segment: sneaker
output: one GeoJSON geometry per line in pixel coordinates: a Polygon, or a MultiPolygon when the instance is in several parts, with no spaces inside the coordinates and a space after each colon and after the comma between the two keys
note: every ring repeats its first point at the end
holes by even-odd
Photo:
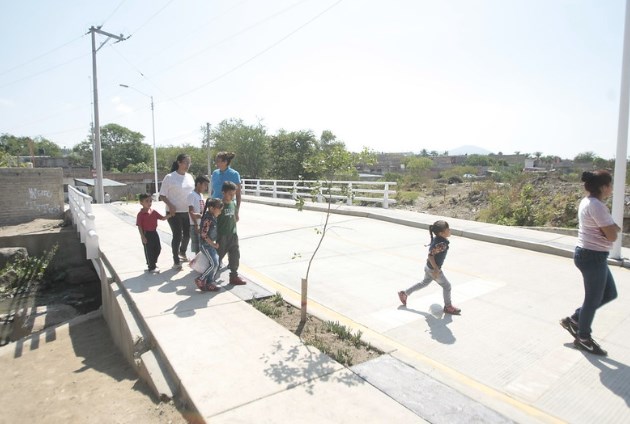
{"type": "Polygon", "coordinates": [[[606,356],[607,352],[600,347],[590,336],[587,340],[583,340],[577,336],[573,343],[576,348],[593,354],[595,355],[606,356]]]}
{"type": "Polygon", "coordinates": [[[244,285],[247,283],[237,275],[231,275],[229,280],[230,284],[235,285],[244,285]]]}
{"type": "Polygon", "coordinates": [[[180,270],[182,269],[182,265],[178,263],[179,264],[175,264],[171,267],[173,268],[171,269],[180,270]]]}
{"type": "Polygon", "coordinates": [[[406,306],[407,298],[408,297],[407,294],[403,291],[399,291],[398,294],[399,299],[403,306],[406,306]]]}
{"type": "Polygon", "coordinates": [[[160,269],[156,267],[157,268],[151,269],[148,271],[152,274],[158,274],[160,273],[160,269]]]}
{"type": "Polygon", "coordinates": [[[572,318],[568,317],[567,317],[560,320],[560,325],[570,333],[572,337],[577,338],[578,326],[578,325],[572,318]]]}
{"type": "Polygon", "coordinates": [[[202,291],[206,291],[206,285],[204,281],[198,278],[194,280],[196,287],[202,291]]]}
{"type": "Polygon", "coordinates": [[[217,291],[218,289],[218,288],[215,284],[211,283],[206,283],[204,289],[205,287],[205,291],[217,291]]]}
{"type": "Polygon", "coordinates": [[[443,308],[444,313],[455,315],[460,315],[461,311],[462,310],[452,305],[448,305],[443,308]]]}
{"type": "Polygon", "coordinates": [[[180,252],[178,256],[179,256],[181,262],[188,262],[189,260],[185,252],[184,253],[180,252]]]}

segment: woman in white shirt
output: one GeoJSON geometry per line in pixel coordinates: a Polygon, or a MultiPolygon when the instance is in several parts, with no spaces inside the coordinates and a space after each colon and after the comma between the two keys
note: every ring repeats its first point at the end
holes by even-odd
{"type": "Polygon", "coordinates": [[[173,269],[181,269],[181,262],[189,261],[186,254],[190,238],[189,211],[187,197],[194,189],[194,180],[191,174],[187,172],[191,164],[191,159],[189,155],[185,154],[179,154],[172,167],[171,172],[165,176],[160,189],[159,199],[165,202],[167,211],[172,216],[167,219],[172,231],[172,242],[171,244],[174,264],[173,269]]]}
{"type": "Polygon", "coordinates": [[[579,349],[593,354],[605,356],[607,352],[600,347],[591,337],[591,326],[597,309],[618,297],[614,279],[607,264],[608,255],[613,243],[617,238],[620,228],[614,221],[607,206],[604,202],[612,192],[612,178],[609,172],[605,170],[592,171],[583,172],[582,179],[587,195],[580,203],[578,210],[579,227],[578,232],[578,240],[574,255],[574,263],[583,275],[585,295],[583,305],[576,310],[572,316],[561,319],[560,324],[575,338],[574,346],[579,349]]]}

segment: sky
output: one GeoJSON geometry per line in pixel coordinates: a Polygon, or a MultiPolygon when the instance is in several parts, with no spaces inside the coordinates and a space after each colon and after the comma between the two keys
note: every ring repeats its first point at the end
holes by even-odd
{"type": "Polygon", "coordinates": [[[32,137],[41,136],[67,148],[87,139],[94,117],[91,27],[128,38],[118,44],[104,35],[96,34],[97,88],[100,126],[113,122],[144,134],[146,143],[152,144],[151,95],[154,99],[155,139],[157,146],[201,145],[202,128],[234,117],[254,126],[259,122],[270,132],[312,130],[318,137],[324,129],[332,131],[353,152],[366,147],[378,152],[448,151],[470,144],[494,153],[534,152],[568,158],[587,151],[610,160],[616,153],[625,5],[623,0],[161,0],[106,0],[22,1],[0,0],[0,133],[32,137]]]}

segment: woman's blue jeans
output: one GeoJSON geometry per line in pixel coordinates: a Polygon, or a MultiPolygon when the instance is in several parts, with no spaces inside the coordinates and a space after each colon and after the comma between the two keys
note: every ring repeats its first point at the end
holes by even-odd
{"type": "Polygon", "coordinates": [[[585,295],[583,305],[577,309],[571,318],[578,322],[578,336],[583,339],[588,339],[591,334],[591,326],[597,309],[607,303],[613,300],[617,297],[617,292],[614,280],[607,263],[608,252],[602,252],[576,247],[574,255],[574,263],[583,275],[585,295]]]}

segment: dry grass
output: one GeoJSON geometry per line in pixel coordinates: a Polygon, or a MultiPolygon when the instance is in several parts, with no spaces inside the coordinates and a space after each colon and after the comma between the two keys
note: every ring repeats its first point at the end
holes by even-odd
{"type": "Polygon", "coordinates": [[[284,301],[278,292],[276,295],[266,298],[254,300],[250,302],[254,307],[292,332],[300,337],[305,344],[312,345],[338,362],[346,366],[350,366],[361,363],[380,356],[382,352],[361,340],[361,331],[354,333],[346,327],[336,322],[324,321],[309,315],[303,326],[300,322],[300,310],[284,301]]]}

